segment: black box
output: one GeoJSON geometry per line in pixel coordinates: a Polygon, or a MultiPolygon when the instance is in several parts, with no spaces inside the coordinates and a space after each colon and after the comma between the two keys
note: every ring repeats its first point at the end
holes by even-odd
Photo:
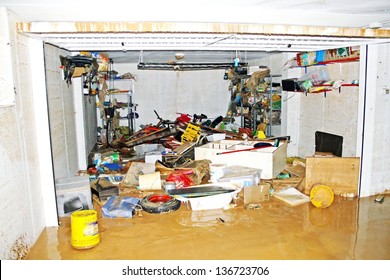
{"type": "Polygon", "coordinates": [[[282,87],[283,91],[298,91],[300,90],[299,86],[297,82],[297,79],[285,79],[283,80],[282,81],[282,87]]]}

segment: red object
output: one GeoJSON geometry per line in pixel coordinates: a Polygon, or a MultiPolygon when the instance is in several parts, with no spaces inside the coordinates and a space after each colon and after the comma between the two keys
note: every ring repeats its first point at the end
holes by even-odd
{"type": "Polygon", "coordinates": [[[148,201],[155,203],[165,203],[172,199],[173,198],[169,195],[165,194],[157,194],[155,195],[150,195],[152,196],[148,197],[148,201]]]}
{"type": "Polygon", "coordinates": [[[91,175],[97,174],[98,172],[97,168],[95,167],[90,167],[92,168],[88,168],[87,173],[91,175]]]}
{"type": "MultiPolygon", "coordinates": [[[[271,145],[264,145],[256,147],[256,146],[252,148],[237,150],[228,151],[224,152],[217,153],[217,155],[220,155],[233,153],[245,151],[249,151],[254,150],[265,148],[273,147],[273,145],[269,144],[271,145]]],[[[262,143],[257,143],[260,144],[262,143]]]]}
{"type": "Polygon", "coordinates": [[[157,131],[161,129],[154,126],[148,126],[144,128],[143,131],[148,132],[146,133],[157,131]]]}
{"type": "Polygon", "coordinates": [[[245,133],[249,136],[251,136],[253,134],[253,130],[249,128],[244,128],[240,127],[239,129],[239,133],[245,133]]]}
{"type": "Polygon", "coordinates": [[[298,53],[296,56],[297,65],[300,66],[302,66],[301,61],[301,53],[298,53]]]}
{"type": "Polygon", "coordinates": [[[178,123],[187,123],[191,121],[191,118],[187,115],[189,114],[180,114],[180,116],[176,119],[178,123]]]}
{"type": "Polygon", "coordinates": [[[167,178],[166,177],[166,181],[175,182],[176,184],[176,189],[185,188],[193,185],[193,180],[187,175],[189,175],[193,174],[193,170],[176,170],[172,172],[171,172],[167,178]]]}

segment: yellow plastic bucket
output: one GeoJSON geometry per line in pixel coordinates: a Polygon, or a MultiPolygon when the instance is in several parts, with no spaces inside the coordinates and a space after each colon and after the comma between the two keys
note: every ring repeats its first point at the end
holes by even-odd
{"type": "Polygon", "coordinates": [[[97,219],[97,212],[94,210],[82,210],[71,213],[71,243],[73,248],[80,249],[88,249],[94,247],[100,243],[100,238],[97,219]]]}
{"type": "Polygon", "coordinates": [[[334,198],[334,194],[332,190],[328,186],[319,184],[313,186],[310,192],[310,200],[313,205],[319,208],[326,208],[330,206],[333,202],[334,198]]]}

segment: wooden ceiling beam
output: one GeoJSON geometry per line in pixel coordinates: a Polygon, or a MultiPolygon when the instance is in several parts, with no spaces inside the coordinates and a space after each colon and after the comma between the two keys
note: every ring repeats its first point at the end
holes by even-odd
{"type": "Polygon", "coordinates": [[[390,38],[390,29],[343,28],[339,27],[306,26],[294,25],[245,24],[227,23],[174,22],[19,22],[17,25],[17,30],[22,33],[39,34],[81,33],[162,33],[195,33],[230,34],[246,34],[269,35],[315,36],[338,37],[361,38],[383,39],[390,38]]]}

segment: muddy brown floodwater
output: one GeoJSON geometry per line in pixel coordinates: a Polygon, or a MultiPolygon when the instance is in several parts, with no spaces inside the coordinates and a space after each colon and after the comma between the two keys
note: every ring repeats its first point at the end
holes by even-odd
{"type": "Polygon", "coordinates": [[[228,210],[214,210],[190,211],[184,203],[177,212],[161,214],[151,214],[143,212],[141,216],[136,216],[130,219],[118,218],[114,219],[104,218],[98,219],[101,242],[94,248],[83,250],[71,248],[70,218],[61,218],[61,226],[46,228],[28,254],[26,259],[44,260],[48,259],[79,260],[198,260],[255,260],[259,259],[276,260],[349,260],[359,259],[364,260],[390,259],[390,195],[386,195],[382,204],[374,202],[374,197],[348,199],[336,196],[332,205],[324,209],[314,207],[310,202],[292,207],[272,197],[270,201],[262,202],[262,209],[245,210],[239,198],[236,207],[228,210]]]}

